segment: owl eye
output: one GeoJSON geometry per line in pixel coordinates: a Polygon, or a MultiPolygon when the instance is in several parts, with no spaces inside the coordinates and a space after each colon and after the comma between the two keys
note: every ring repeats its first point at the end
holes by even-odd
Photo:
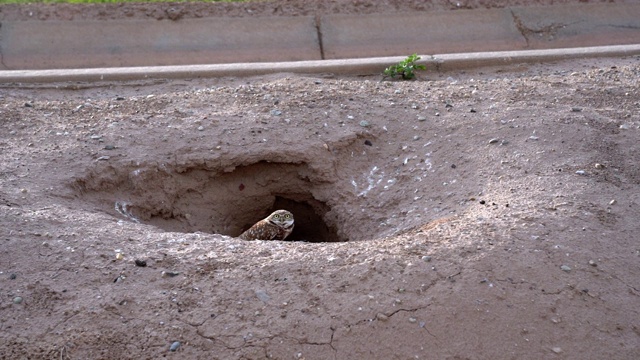
{"type": "Polygon", "coordinates": [[[289,218],[292,216],[290,214],[286,214],[285,217],[285,218],[289,218]]]}
{"type": "Polygon", "coordinates": [[[277,214],[273,216],[275,217],[273,218],[277,219],[281,216],[277,214]]]}

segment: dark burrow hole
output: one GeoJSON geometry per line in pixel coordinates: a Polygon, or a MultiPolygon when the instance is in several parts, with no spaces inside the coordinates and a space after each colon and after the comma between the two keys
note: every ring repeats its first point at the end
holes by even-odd
{"type": "Polygon", "coordinates": [[[285,241],[328,242],[349,242],[348,233],[341,232],[336,223],[336,218],[327,202],[318,200],[311,193],[318,192],[307,164],[270,163],[260,162],[236,168],[229,172],[223,173],[194,168],[180,170],[151,168],[97,169],[84,178],[77,179],[74,187],[79,196],[94,203],[98,203],[100,207],[118,218],[155,226],[166,231],[189,233],[193,232],[216,233],[235,237],[276,210],[283,209],[293,212],[295,223],[294,230],[285,241]]]}

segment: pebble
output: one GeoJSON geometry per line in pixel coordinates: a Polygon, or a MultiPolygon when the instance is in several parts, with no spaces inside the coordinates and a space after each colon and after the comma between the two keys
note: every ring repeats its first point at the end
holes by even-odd
{"type": "Polygon", "coordinates": [[[625,123],[626,124],[622,124],[618,127],[621,129],[626,130],[630,129],[630,125],[625,123]]]}
{"type": "Polygon", "coordinates": [[[22,303],[23,299],[22,297],[18,296],[17,296],[13,298],[13,302],[14,304],[18,304],[22,303]]]}
{"type": "Polygon", "coordinates": [[[110,156],[102,156],[96,159],[98,161],[105,161],[110,159],[110,156]]]}
{"type": "Polygon", "coordinates": [[[162,271],[161,276],[164,277],[174,277],[179,275],[181,273],[174,271],[162,271]]]}
{"type": "Polygon", "coordinates": [[[107,145],[103,148],[106,150],[114,150],[115,148],[115,146],[113,145],[107,145]]]}
{"type": "Polygon", "coordinates": [[[368,121],[364,120],[360,121],[359,125],[363,127],[369,127],[370,125],[368,121]]]}
{"type": "Polygon", "coordinates": [[[538,140],[539,138],[540,137],[534,136],[533,135],[528,138],[531,140],[538,140]]]}
{"type": "Polygon", "coordinates": [[[597,267],[597,265],[596,261],[592,260],[589,260],[588,263],[590,266],[597,267]]]}
{"type": "Polygon", "coordinates": [[[567,272],[569,272],[573,269],[570,266],[566,265],[561,265],[561,270],[567,272]]]}
{"type": "Polygon", "coordinates": [[[11,280],[15,280],[17,277],[18,276],[14,273],[12,273],[11,275],[10,273],[9,279],[11,280]]]}
{"type": "Polygon", "coordinates": [[[283,113],[280,110],[276,109],[272,109],[271,112],[272,115],[277,116],[279,116],[283,113]]]}
{"type": "Polygon", "coordinates": [[[609,203],[609,205],[615,205],[617,201],[614,199],[612,199],[609,203]]]}
{"type": "Polygon", "coordinates": [[[372,142],[369,140],[365,140],[364,144],[368,146],[372,146],[372,142]]]}
{"type": "Polygon", "coordinates": [[[135,265],[139,267],[146,267],[147,265],[146,261],[137,259],[135,261],[135,265]]]}
{"type": "Polygon", "coordinates": [[[417,321],[417,319],[413,317],[411,317],[407,320],[412,323],[418,322],[417,321]]]}
{"type": "Polygon", "coordinates": [[[430,256],[422,256],[422,258],[421,259],[426,262],[430,262],[432,259],[432,257],[430,256]]]}
{"type": "Polygon", "coordinates": [[[551,350],[555,353],[561,353],[562,351],[563,350],[559,347],[553,347],[551,350]]]}
{"type": "Polygon", "coordinates": [[[575,173],[579,175],[584,175],[587,173],[583,170],[577,170],[575,173]]]}
{"type": "Polygon", "coordinates": [[[380,321],[386,321],[388,320],[388,316],[384,315],[386,314],[379,313],[376,315],[376,319],[380,321]]]}
{"type": "Polygon", "coordinates": [[[197,130],[199,131],[203,131],[204,129],[204,127],[202,126],[198,126],[197,130]]]}
{"type": "Polygon", "coordinates": [[[182,344],[178,341],[172,343],[169,350],[173,352],[175,352],[181,345],[182,344]]]}
{"type": "Polygon", "coordinates": [[[489,140],[489,144],[494,144],[499,142],[499,139],[497,138],[493,138],[489,140]]]}
{"type": "Polygon", "coordinates": [[[580,107],[572,107],[571,110],[573,112],[581,112],[582,110],[582,108],[580,107]]]}
{"type": "Polygon", "coordinates": [[[426,121],[427,118],[424,116],[419,115],[418,117],[417,115],[417,120],[423,122],[421,121],[426,121]]]}
{"type": "Polygon", "coordinates": [[[258,299],[264,302],[268,302],[270,299],[269,295],[263,290],[255,290],[255,293],[258,299]]]}
{"type": "Polygon", "coordinates": [[[93,140],[97,140],[102,138],[102,136],[100,135],[92,135],[89,137],[93,140]]]}
{"type": "Polygon", "coordinates": [[[604,167],[605,166],[599,163],[597,163],[593,166],[597,169],[603,169],[604,167]]]}

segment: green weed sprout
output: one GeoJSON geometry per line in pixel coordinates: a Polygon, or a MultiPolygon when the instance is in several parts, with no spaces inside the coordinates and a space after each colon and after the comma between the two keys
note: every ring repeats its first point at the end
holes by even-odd
{"type": "Polygon", "coordinates": [[[403,80],[409,80],[415,78],[415,70],[426,70],[426,66],[421,64],[416,64],[414,63],[422,58],[415,53],[414,53],[396,65],[391,66],[385,69],[384,72],[385,77],[389,77],[394,78],[399,75],[401,76],[403,80]]]}

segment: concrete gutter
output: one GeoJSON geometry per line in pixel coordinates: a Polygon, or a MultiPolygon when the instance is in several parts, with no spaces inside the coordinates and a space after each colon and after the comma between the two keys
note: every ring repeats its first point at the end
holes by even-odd
{"type": "MultiPolygon", "coordinates": [[[[222,64],[107,68],[40,70],[20,70],[0,71],[0,83],[39,83],[69,81],[80,81],[84,82],[156,79],[227,77],[238,77],[259,75],[273,73],[295,73],[310,74],[327,73],[351,75],[362,75],[381,74],[385,67],[403,60],[404,56],[399,57],[384,57],[361,59],[323,60],[284,62],[222,64]]],[[[470,53],[434,55],[422,55],[421,63],[425,64],[429,71],[447,71],[486,66],[498,66],[523,63],[555,61],[576,58],[599,57],[616,57],[640,55],[640,44],[635,45],[627,45],[558,49],[470,53]]]]}
{"type": "MultiPolygon", "coordinates": [[[[351,62],[312,62],[316,60],[331,60],[409,55],[413,53],[430,54],[444,54],[583,47],[640,44],[640,3],[630,4],[585,4],[517,7],[490,9],[360,15],[325,15],[317,17],[259,17],[180,19],[175,21],[150,19],[42,21],[3,21],[0,25],[0,70],[70,69],[173,65],[255,63],[250,66],[243,64],[211,69],[198,66],[186,70],[145,68],[136,70],[123,70],[131,76],[136,73],[155,76],[163,71],[168,75],[192,71],[203,76],[228,71],[225,75],[267,72],[265,68],[300,69],[320,68],[333,72],[337,65],[364,67],[351,62]],[[297,65],[268,65],[264,62],[293,62],[297,65]]],[[[118,71],[100,71],[105,77],[117,77],[118,71]]]]}

